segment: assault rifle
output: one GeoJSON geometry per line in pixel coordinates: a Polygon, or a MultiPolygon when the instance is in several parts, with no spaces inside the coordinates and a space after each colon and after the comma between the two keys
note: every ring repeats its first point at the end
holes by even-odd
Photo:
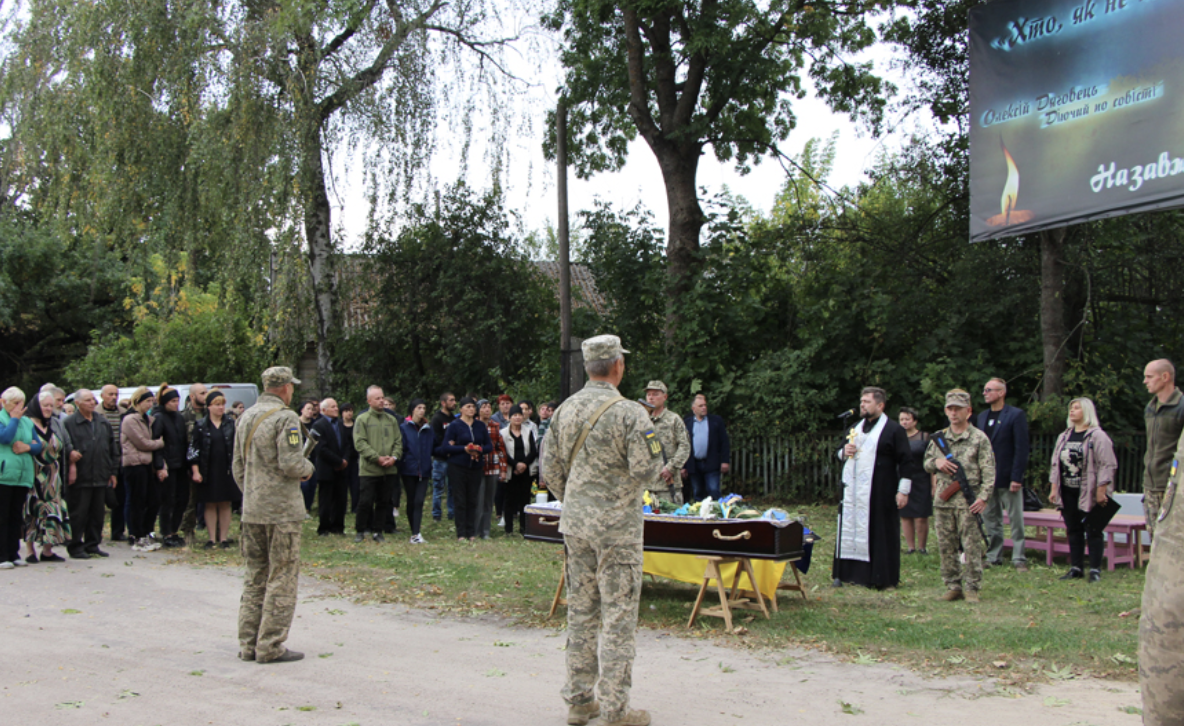
{"type": "MultiPolygon", "coordinates": [[[[966,501],[968,506],[973,505],[977,498],[966,476],[963,465],[955,458],[945,438],[945,432],[941,431],[931,435],[931,439],[935,444],[945,459],[956,465],[957,469],[954,475],[955,483],[939,494],[942,501],[948,501],[954,493],[954,485],[960,490],[966,501]]],[[[981,514],[973,514],[985,543],[989,546],[990,541],[985,532],[983,521],[981,514]]]]}

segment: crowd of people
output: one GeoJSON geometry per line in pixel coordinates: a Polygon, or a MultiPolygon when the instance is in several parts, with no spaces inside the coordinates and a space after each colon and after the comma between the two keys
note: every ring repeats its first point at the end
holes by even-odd
{"type": "MultiPolygon", "coordinates": [[[[910,407],[900,408],[897,422],[885,415],[887,393],[878,387],[865,387],[860,401],[860,421],[850,431],[837,457],[844,462],[844,492],[832,574],[836,586],[848,583],[884,589],[899,583],[902,533],[905,555],[928,555],[929,521],[933,517],[945,589],[941,600],[978,600],[984,569],[1004,566],[1005,522],[1011,539],[1011,564],[1017,573],[1029,572],[1025,555],[1024,482],[1030,456],[1029,429],[1024,411],[1006,403],[1007,385],[1002,378],[990,378],[982,390],[983,409],[975,415],[970,392],[954,388],[944,397],[948,427],[932,434],[917,429],[918,413],[910,407]]],[[[1049,467],[1050,503],[1061,511],[1069,546],[1069,568],[1060,579],[1100,582],[1105,545],[1104,528],[1120,507],[1113,499],[1117,466],[1113,443],[1102,427],[1093,400],[1082,396],[1069,401],[1065,429],[1055,440],[1049,467]]],[[[1153,397],[1146,409],[1147,447],[1145,458],[1144,505],[1148,529],[1152,534],[1184,430],[1184,398],[1175,384],[1175,366],[1163,359],[1147,364],[1143,381],[1153,397]]]]}

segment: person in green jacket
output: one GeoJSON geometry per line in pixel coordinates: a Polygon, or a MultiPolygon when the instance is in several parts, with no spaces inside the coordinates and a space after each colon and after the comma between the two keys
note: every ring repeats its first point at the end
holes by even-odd
{"type": "Polygon", "coordinates": [[[23,509],[26,497],[33,484],[35,472],[33,456],[41,452],[42,443],[34,437],[32,420],[24,416],[26,408],[26,396],[19,388],[9,387],[0,396],[3,406],[0,410],[0,569],[11,569],[27,564],[19,555],[20,542],[23,526],[23,509]]]}
{"type": "Polygon", "coordinates": [[[354,426],[354,446],[359,456],[359,498],[355,524],[356,534],[354,542],[362,542],[368,535],[376,542],[385,541],[382,532],[385,521],[392,514],[394,494],[398,485],[397,461],[402,456],[402,436],[397,418],[385,411],[383,388],[375,385],[367,388],[367,403],[371,408],[356,418],[354,426]]]}

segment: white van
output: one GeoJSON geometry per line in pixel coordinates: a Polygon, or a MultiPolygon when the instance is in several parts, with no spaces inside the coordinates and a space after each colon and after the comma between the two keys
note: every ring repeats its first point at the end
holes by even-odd
{"type": "MultiPolygon", "coordinates": [[[[236,402],[242,401],[247,409],[257,401],[259,394],[258,385],[250,383],[217,383],[213,384],[206,384],[208,390],[220,390],[226,398],[228,412],[236,402]]],[[[192,384],[179,384],[170,386],[179,391],[181,398],[179,410],[183,410],[188,400],[189,389],[192,384]]],[[[117,400],[121,401],[129,398],[139,387],[120,387],[117,400]]],[[[91,390],[97,399],[100,395],[100,389],[91,390]]],[[[160,386],[149,386],[150,390],[155,394],[160,386]]],[[[67,397],[67,402],[72,401],[73,395],[67,397]]]]}

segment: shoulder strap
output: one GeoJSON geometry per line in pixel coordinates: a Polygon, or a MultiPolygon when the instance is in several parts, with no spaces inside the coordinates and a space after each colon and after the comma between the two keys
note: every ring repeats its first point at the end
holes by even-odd
{"type": "Polygon", "coordinates": [[[254,424],[247,438],[244,448],[244,456],[248,455],[251,444],[258,429],[262,422],[274,414],[282,410],[282,407],[277,407],[260,417],[254,424]]]}
{"type": "Polygon", "coordinates": [[[624,396],[619,395],[604,402],[583,425],[582,429],[573,448],[568,461],[569,467],[574,462],[574,458],[580,453],[587,437],[602,415],[613,405],[621,401],[626,400],[624,396]]]}

